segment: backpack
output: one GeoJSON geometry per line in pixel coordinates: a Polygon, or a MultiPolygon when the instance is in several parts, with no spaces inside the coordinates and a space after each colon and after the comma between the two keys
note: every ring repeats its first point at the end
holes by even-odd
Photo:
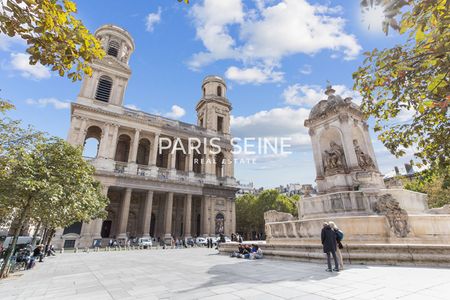
{"type": "Polygon", "coordinates": [[[336,230],[336,234],[339,241],[342,241],[344,238],[344,233],[340,230],[336,230]]]}

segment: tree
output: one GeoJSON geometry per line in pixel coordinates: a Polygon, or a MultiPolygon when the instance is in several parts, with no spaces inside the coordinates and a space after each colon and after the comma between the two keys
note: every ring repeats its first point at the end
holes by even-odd
{"type": "Polygon", "coordinates": [[[236,228],[237,232],[244,233],[251,232],[254,230],[255,216],[253,212],[253,208],[257,199],[255,195],[247,194],[241,196],[236,199],[236,228]]]}
{"type": "MultiPolygon", "coordinates": [[[[31,150],[24,147],[13,148],[7,155],[8,159],[1,160],[2,163],[6,163],[8,170],[6,174],[0,177],[0,206],[15,210],[17,225],[13,240],[9,248],[5,261],[8,262],[14,250],[21,227],[29,220],[34,220],[39,222],[51,229],[67,226],[77,221],[86,221],[105,216],[104,209],[108,203],[108,199],[102,193],[100,183],[93,178],[95,168],[83,159],[81,149],[73,146],[58,137],[40,140],[31,150]]],[[[4,273],[7,264],[3,265],[0,276],[4,273]]]]}
{"type": "Polygon", "coordinates": [[[47,66],[52,66],[52,71],[58,71],[60,76],[66,76],[74,81],[81,80],[83,74],[92,75],[92,70],[89,64],[95,59],[99,59],[104,56],[104,52],[99,41],[91,34],[81,21],[73,17],[77,10],[75,3],[69,0],[9,0],[0,2],[0,31],[11,37],[19,36],[26,41],[29,47],[27,51],[30,55],[30,64],[40,63],[47,66]]]}
{"type": "Polygon", "coordinates": [[[274,190],[266,190],[257,196],[248,194],[246,194],[236,199],[236,224],[238,232],[246,233],[250,233],[254,232],[263,234],[265,225],[264,217],[264,213],[270,210],[275,210],[282,212],[290,213],[296,216],[297,212],[296,203],[300,200],[298,196],[289,197],[284,195],[280,195],[278,191],[274,190]]]}
{"type": "Polygon", "coordinates": [[[361,107],[366,114],[375,118],[376,123],[374,130],[380,133],[379,138],[391,153],[398,157],[404,155],[407,148],[416,148],[415,155],[419,163],[425,165],[434,171],[445,175],[445,181],[449,183],[450,175],[446,171],[450,165],[450,123],[448,106],[450,101],[450,0],[425,1],[421,0],[379,0],[373,1],[364,0],[360,2],[363,9],[369,9],[377,4],[384,8],[385,18],[383,25],[385,33],[391,28],[406,36],[406,41],[392,48],[367,52],[363,65],[353,74],[355,81],[354,88],[360,92],[363,98],[361,107]],[[405,122],[393,121],[404,112],[412,113],[411,119],[405,122]]]}
{"type": "MultiPolygon", "coordinates": [[[[450,204],[450,186],[445,183],[445,177],[441,174],[428,174],[431,172],[429,170],[425,170],[417,175],[412,179],[403,178],[403,182],[405,189],[428,194],[428,204],[430,208],[434,208],[441,207],[447,204],[450,204]]],[[[447,172],[450,172],[449,168],[447,172]]]]}

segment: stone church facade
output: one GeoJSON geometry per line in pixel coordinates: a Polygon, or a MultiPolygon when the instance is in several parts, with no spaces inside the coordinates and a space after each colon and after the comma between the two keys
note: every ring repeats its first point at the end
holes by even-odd
{"type": "Polygon", "coordinates": [[[211,236],[223,233],[228,236],[235,231],[235,199],[236,185],[234,171],[230,130],[230,118],[231,104],[226,97],[227,87],[223,79],[216,76],[209,76],[204,79],[201,88],[202,96],[196,107],[198,123],[194,125],[127,108],[123,105],[124,95],[131,72],[128,62],[135,48],[134,41],[127,31],[113,25],[104,25],[94,33],[102,43],[107,55],[102,59],[92,63],[93,75],[85,78],[76,102],[71,104],[71,124],[67,142],[81,147],[91,138],[98,142],[97,154],[88,160],[96,169],[95,177],[100,181],[110,202],[106,209],[108,213],[107,218],[94,220],[88,223],[79,223],[57,231],[52,243],[58,247],[89,247],[101,241],[104,245],[112,238],[122,242],[135,237],[152,237],[168,241],[172,237],[176,238],[202,236],[211,236]],[[219,154],[210,142],[213,138],[220,147],[219,154]],[[199,151],[187,151],[189,145],[198,147],[199,151]],[[173,147],[181,144],[186,151],[173,147]]]}

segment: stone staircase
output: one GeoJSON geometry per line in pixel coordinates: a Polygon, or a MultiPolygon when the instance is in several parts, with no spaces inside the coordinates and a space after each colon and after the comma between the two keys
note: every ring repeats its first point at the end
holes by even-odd
{"type": "MultiPolygon", "coordinates": [[[[344,249],[341,250],[345,264],[388,265],[432,266],[441,267],[450,267],[450,245],[426,245],[404,244],[344,244],[344,249]]],[[[317,244],[259,244],[263,252],[265,258],[301,261],[310,262],[325,263],[325,258],[321,245],[317,244]]],[[[220,244],[220,254],[227,255],[237,250],[237,243],[220,244]]]]}

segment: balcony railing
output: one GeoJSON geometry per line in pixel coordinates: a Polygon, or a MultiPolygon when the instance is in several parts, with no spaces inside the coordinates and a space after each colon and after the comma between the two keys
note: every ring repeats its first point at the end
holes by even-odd
{"type": "Polygon", "coordinates": [[[114,171],[116,173],[122,174],[125,173],[126,168],[128,165],[128,163],[124,162],[115,162],[114,171]]]}

